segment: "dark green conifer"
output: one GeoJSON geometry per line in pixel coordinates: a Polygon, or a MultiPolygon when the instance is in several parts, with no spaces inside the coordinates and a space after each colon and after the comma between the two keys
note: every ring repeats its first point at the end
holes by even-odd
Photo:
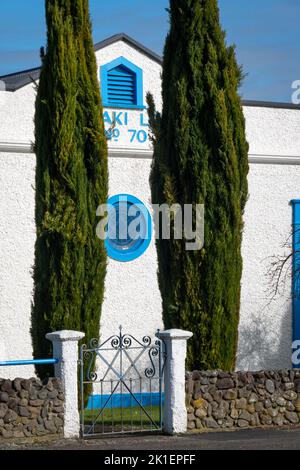
{"type": "Polygon", "coordinates": [[[185,240],[157,240],[159,264],[159,283],[163,300],[163,313],[166,326],[191,330],[194,334],[188,345],[188,368],[215,369],[216,368],[233,369],[235,362],[238,330],[240,299],[240,284],[242,269],[241,247],[243,224],[242,216],[247,198],[248,148],[245,136],[245,124],[238,88],[242,77],[241,68],[237,65],[234,48],[226,46],[225,35],[220,26],[219,13],[217,0],[170,0],[170,30],[166,42],[163,61],[163,109],[161,117],[156,114],[151,96],[148,97],[150,123],[154,136],[154,157],[151,177],[152,203],[205,204],[205,244],[202,251],[185,251],[185,240]]]}
{"type": "MultiPolygon", "coordinates": [[[[46,0],[47,46],[43,59],[36,102],[35,124],[36,180],[36,219],[37,237],[35,251],[34,282],[34,301],[32,313],[32,332],[35,357],[48,357],[51,353],[51,343],[45,339],[46,332],[67,329],[83,331],[86,335],[85,341],[99,337],[99,327],[106,269],[106,255],[104,245],[96,236],[96,210],[99,204],[106,202],[108,181],[107,166],[107,145],[104,132],[103,115],[89,15],[88,0],[46,0]]],[[[40,375],[46,371],[39,369],[40,375]]]]}

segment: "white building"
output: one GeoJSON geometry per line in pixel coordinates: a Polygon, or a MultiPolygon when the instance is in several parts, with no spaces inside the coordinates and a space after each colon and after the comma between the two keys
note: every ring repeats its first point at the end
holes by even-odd
{"type": "MultiPolygon", "coordinates": [[[[237,368],[251,369],[291,367],[291,340],[300,336],[296,314],[300,315],[300,311],[294,301],[294,312],[289,280],[285,293],[269,303],[267,272],[271,256],[284,253],[282,246],[291,233],[293,208],[290,200],[300,199],[300,106],[246,101],[244,105],[248,139],[250,146],[249,200],[246,207],[243,246],[244,265],[242,283],[241,310],[237,368]]],[[[32,357],[30,323],[33,283],[31,274],[34,258],[35,231],[34,212],[35,156],[31,149],[34,136],[33,118],[36,91],[34,82],[40,77],[38,68],[1,77],[0,98],[0,350],[0,360],[27,359],[32,357]]],[[[148,136],[145,94],[151,90],[157,106],[161,110],[161,58],[123,33],[94,45],[102,88],[106,126],[114,119],[117,125],[109,142],[109,195],[124,193],[134,194],[151,209],[149,179],[152,152],[148,136]],[[135,87],[134,95],[110,94],[110,72],[119,67],[128,74],[130,85],[135,87]]],[[[139,259],[123,263],[110,259],[106,279],[105,298],[101,322],[101,334],[103,338],[116,332],[120,324],[136,337],[154,333],[159,328],[163,328],[160,294],[157,281],[157,257],[153,239],[148,249],[139,259]]],[[[33,367],[0,368],[0,376],[30,376],[34,374],[33,367]]]]}

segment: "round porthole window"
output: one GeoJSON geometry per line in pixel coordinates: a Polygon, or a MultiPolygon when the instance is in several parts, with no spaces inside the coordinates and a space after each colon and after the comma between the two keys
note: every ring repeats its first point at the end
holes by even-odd
{"type": "Polygon", "coordinates": [[[127,262],[139,258],[146,250],[150,243],[152,235],[152,225],[151,216],[146,206],[137,198],[131,195],[125,194],[121,194],[110,197],[107,203],[108,207],[108,216],[107,237],[105,241],[105,246],[109,257],[118,261],[127,262]]]}

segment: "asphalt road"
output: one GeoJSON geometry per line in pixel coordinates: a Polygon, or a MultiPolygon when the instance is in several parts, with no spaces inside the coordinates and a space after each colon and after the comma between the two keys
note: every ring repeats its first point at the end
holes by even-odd
{"type": "Polygon", "coordinates": [[[8,441],[0,440],[0,449],[16,450],[21,449],[69,450],[109,450],[113,451],[122,450],[218,450],[300,450],[300,428],[292,429],[262,429],[244,430],[228,432],[216,432],[197,434],[188,434],[175,437],[150,435],[124,436],[120,437],[83,440],[74,440],[68,441],[64,440],[48,441],[31,444],[19,442],[12,443],[8,441]]]}

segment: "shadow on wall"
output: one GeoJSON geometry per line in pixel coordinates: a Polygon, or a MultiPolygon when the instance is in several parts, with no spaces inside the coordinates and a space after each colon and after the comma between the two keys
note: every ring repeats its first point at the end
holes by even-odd
{"type": "Polygon", "coordinates": [[[262,313],[259,317],[258,314],[249,324],[240,326],[239,333],[239,338],[237,359],[236,366],[236,370],[252,370],[250,371],[261,370],[291,368],[291,344],[292,340],[291,329],[292,318],[290,301],[281,306],[284,310],[280,324],[272,324],[272,316],[267,314],[262,319],[262,313]]]}

